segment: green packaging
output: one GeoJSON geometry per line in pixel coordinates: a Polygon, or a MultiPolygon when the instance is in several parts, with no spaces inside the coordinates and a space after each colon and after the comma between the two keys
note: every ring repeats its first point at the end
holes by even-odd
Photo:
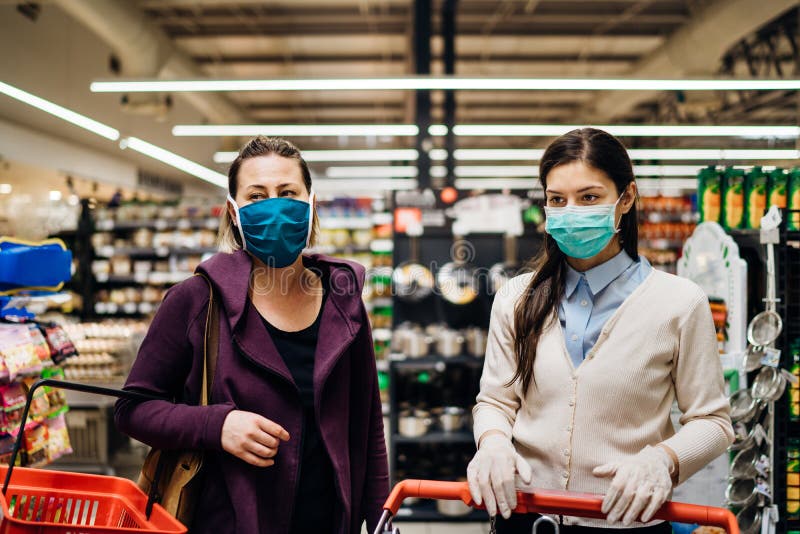
{"type": "Polygon", "coordinates": [[[745,216],[746,220],[745,227],[752,229],[760,229],[761,219],[765,214],[767,202],[768,178],[760,166],[756,166],[746,175],[745,200],[745,216]]]}
{"type": "Polygon", "coordinates": [[[769,174],[769,191],[768,195],[767,208],[774,206],[784,209],[787,207],[788,179],[788,173],[783,169],[776,169],[769,174]]]}
{"type": "Polygon", "coordinates": [[[708,167],[701,170],[698,176],[698,206],[701,222],[721,222],[721,210],[722,198],[721,177],[714,167],[708,167]]]}
{"type": "MultiPolygon", "coordinates": [[[[788,210],[800,210],[800,168],[795,168],[790,171],[788,177],[787,200],[787,206],[788,210]]],[[[790,230],[800,230],[800,214],[789,214],[787,225],[790,230]]]]}
{"type": "Polygon", "coordinates": [[[722,225],[727,229],[735,229],[744,228],[745,216],[745,173],[742,169],[727,168],[723,175],[722,189],[723,193],[722,212],[722,225]]]}

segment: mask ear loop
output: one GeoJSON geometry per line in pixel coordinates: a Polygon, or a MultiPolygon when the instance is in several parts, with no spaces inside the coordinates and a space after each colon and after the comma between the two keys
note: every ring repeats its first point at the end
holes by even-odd
{"type": "Polygon", "coordinates": [[[240,236],[243,250],[247,250],[246,242],[241,224],[241,219],[238,206],[234,199],[228,193],[227,201],[231,203],[236,215],[236,219],[235,224],[240,236]]]}
{"type": "MultiPolygon", "coordinates": [[[[614,205],[614,215],[616,212],[616,206],[618,205],[622,198],[628,191],[626,185],[626,188],[622,193],[617,200],[614,205]]],[[[619,223],[615,225],[615,232],[616,234],[620,233],[621,229],[621,225],[622,219],[623,218],[625,214],[621,214],[619,223]]],[[[622,239],[620,237],[620,244],[622,243],[622,239]]]]}
{"type": "Polygon", "coordinates": [[[314,206],[315,194],[313,188],[310,190],[309,203],[309,224],[306,243],[306,248],[310,247],[310,242],[312,234],[314,221],[314,206]]]}

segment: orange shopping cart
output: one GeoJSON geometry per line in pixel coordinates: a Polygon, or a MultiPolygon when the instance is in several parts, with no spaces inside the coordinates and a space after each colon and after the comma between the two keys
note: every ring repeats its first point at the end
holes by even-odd
{"type": "MultiPolygon", "coordinates": [[[[0,497],[0,534],[106,534],[127,533],[183,534],[188,531],[178,520],[168,514],[160,505],[156,504],[130,480],[110,476],[73,473],[18,467],[14,467],[24,435],[20,430],[8,466],[0,466],[0,473],[5,480],[0,497]]],[[[37,381],[29,390],[22,417],[22,429],[26,421],[35,390],[43,386],[66,389],[143,401],[157,398],[140,393],[49,379],[37,381]]]]}
{"type": "MultiPolygon", "coordinates": [[[[518,503],[514,513],[537,513],[543,516],[534,523],[534,534],[539,524],[545,522],[552,524],[556,534],[559,532],[559,524],[549,516],[563,515],[602,519],[606,517],[601,510],[603,497],[599,495],[546,490],[538,490],[532,493],[518,493],[518,503]]],[[[482,508],[475,505],[466,482],[448,482],[425,480],[406,480],[396,484],[385,504],[383,514],[373,534],[400,534],[399,528],[392,526],[392,519],[397,513],[404,499],[409,498],[422,498],[442,500],[460,500],[465,504],[474,508],[482,508]]],[[[655,515],[655,519],[698,524],[723,528],[730,534],[739,534],[739,528],[734,514],[727,509],[675,502],[666,502],[655,515]]]]}

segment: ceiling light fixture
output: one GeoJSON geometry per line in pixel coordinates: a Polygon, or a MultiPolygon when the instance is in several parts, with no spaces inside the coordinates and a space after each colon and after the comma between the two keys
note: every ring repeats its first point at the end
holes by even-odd
{"type": "Polygon", "coordinates": [[[324,193],[334,193],[342,195],[348,195],[359,194],[365,192],[375,192],[408,190],[412,190],[418,188],[418,180],[411,178],[395,178],[393,179],[323,179],[315,180],[314,185],[315,192],[324,193]]]}
{"type": "Polygon", "coordinates": [[[335,166],[333,167],[328,167],[326,171],[326,176],[330,178],[416,178],[418,174],[418,168],[413,166],[335,166]]]}
{"type": "Polygon", "coordinates": [[[227,187],[227,176],[192,161],[179,155],[147,142],[135,137],[129,137],[124,139],[120,143],[120,148],[124,149],[128,148],[155,159],[189,174],[197,177],[221,188],[227,187]]]}
{"type": "Polygon", "coordinates": [[[112,141],[119,139],[120,134],[118,130],[61,106],[3,82],[0,82],[0,93],[4,94],[19,101],[34,107],[112,141]]]}
{"type": "Polygon", "coordinates": [[[559,136],[575,129],[592,127],[604,130],[613,135],[627,137],[645,136],[650,137],[681,136],[688,137],[702,136],[772,138],[795,138],[800,137],[800,127],[796,126],[763,125],[751,126],[736,125],[730,126],[706,125],[601,125],[597,126],[581,125],[553,125],[491,124],[479,125],[456,125],[453,129],[455,135],[460,136],[547,137],[559,136]]]}
{"type": "MultiPolygon", "coordinates": [[[[628,149],[628,155],[633,160],[699,160],[708,161],[731,160],[788,160],[800,158],[800,150],[790,149],[628,149]]],[[[458,149],[453,152],[457,161],[539,161],[543,155],[545,149],[458,149]]],[[[433,155],[431,150],[431,159],[433,155]]]]}
{"type": "MultiPolygon", "coordinates": [[[[305,162],[361,162],[408,161],[417,161],[419,154],[416,149],[366,149],[362,150],[307,150],[301,152],[305,162]]],[[[213,157],[214,163],[230,163],[238,156],[238,152],[216,152],[213,157]]]]}
{"type": "Polygon", "coordinates": [[[408,77],[366,78],[253,79],[236,79],[222,80],[200,79],[165,80],[128,80],[96,81],[90,84],[91,92],[222,92],[245,91],[329,91],[348,90],[361,91],[384,90],[480,90],[503,91],[509,90],[568,91],[601,91],[610,90],[633,91],[723,91],[758,90],[800,90],[800,79],[671,79],[603,78],[483,78],[448,76],[409,76],[408,77]]]}
{"type": "Polygon", "coordinates": [[[221,136],[252,137],[260,135],[290,137],[302,137],[307,136],[318,137],[365,136],[416,136],[420,129],[415,125],[350,124],[346,125],[303,125],[256,124],[252,125],[175,125],[172,130],[173,136],[221,136]]]}

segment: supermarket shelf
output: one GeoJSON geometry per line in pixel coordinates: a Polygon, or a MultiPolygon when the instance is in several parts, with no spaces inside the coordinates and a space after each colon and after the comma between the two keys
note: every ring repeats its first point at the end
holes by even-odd
{"type": "Polygon", "coordinates": [[[408,521],[431,522],[488,522],[488,516],[486,512],[482,510],[474,510],[468,514],[463,516],[446,516],[439,513],[436,508],[436,501],[423,500],[417,504],[410,506],[401,506],[393,520],[397,522],[408,521]]]}
{"type": "Polygon", "coordinates": [[[484,359],[466,355],[451,357],[445,357],[438,355],[431,355],[419,358],[409,358],[402,354],[394,353],[390,355],[390,365],[399,369],[434,369],[441,368],[448,365],[465,365],[473,367],[483,367],[484,359]]]}
{"type": "Polygon", "coordinates": [[[124,221],[102,220],[96,222],[95,228],[97,232],[106,231],[128,231],[143,228],[162,231],[173,230],[192,230],[205,229],[216,230],[219,226],[219,219],[212,217],[207,218],[156,219],[137,221],[124,221]]]}
{"type": "Polygon", "coordinates": [[[474,437],[472,433],[467,431],[453,432],[433,431],[418,437],[407,437],[396,433],[391,436],[395,444],[428,444],[435,443],[458,444],[464,443],[467,444],[474,444],[474,437]]]}
{"type": "MultiPolygon", "coordinates": [[[[93,394],[71,390],[63,390],[69,407],[109,407],[114,405],[117,399],[113,397],[93,394]]],[[[92,385],[102,387],[114,389],[121,389],[125,381],[124,377],[118,378],[120,379],[107,381],[95,381],[91,382],[92,385]]]]}
{"type": "Polygon", "coordinates": [[[94,313],[98,315],[118,317],[132,317],[149,314],[157,308],[158,304],[148,302],[117,304],[111,303],[99,302],[94,305],[94,313]]]}
{"type": "Polygon", "coordinates": [[[190,277],[194,273],[188,272],[171,272],[167,273],[146,273],[130,275],[113,275],[99,274],[95,275],[95,281],[100,284],[133,285],[169,285],[178,283],[190,277]]]}
{"type": "Polygon", "coordinates": [[[354,246],[356,245],[340,247],[329,245],[321,245],[309,249],[308,252],[326,255],[331,255],[344,254],[348,255],[357,254],[365,254],[370,252],[371,250],[369,246],[354,246]]]}
{"type": "Polygon", "coordinates": [[[150,258],[157,257],[163,258],[173,255],[195,255],[214,254],[219,250],[215,247],[121,247],[106,246],[97,248],[95,252],[98,257],[102,257],[109,258],[117,255],[121,256],[150,258]]]}
{"type": "Polygon", "coordinates": [[[358,216],[360,217],[320,217],[320,227],[323,229],[343,229],[347,230],[368,229],[372,228],[373,224],[372,218],[370,217],[358,216]]]}

